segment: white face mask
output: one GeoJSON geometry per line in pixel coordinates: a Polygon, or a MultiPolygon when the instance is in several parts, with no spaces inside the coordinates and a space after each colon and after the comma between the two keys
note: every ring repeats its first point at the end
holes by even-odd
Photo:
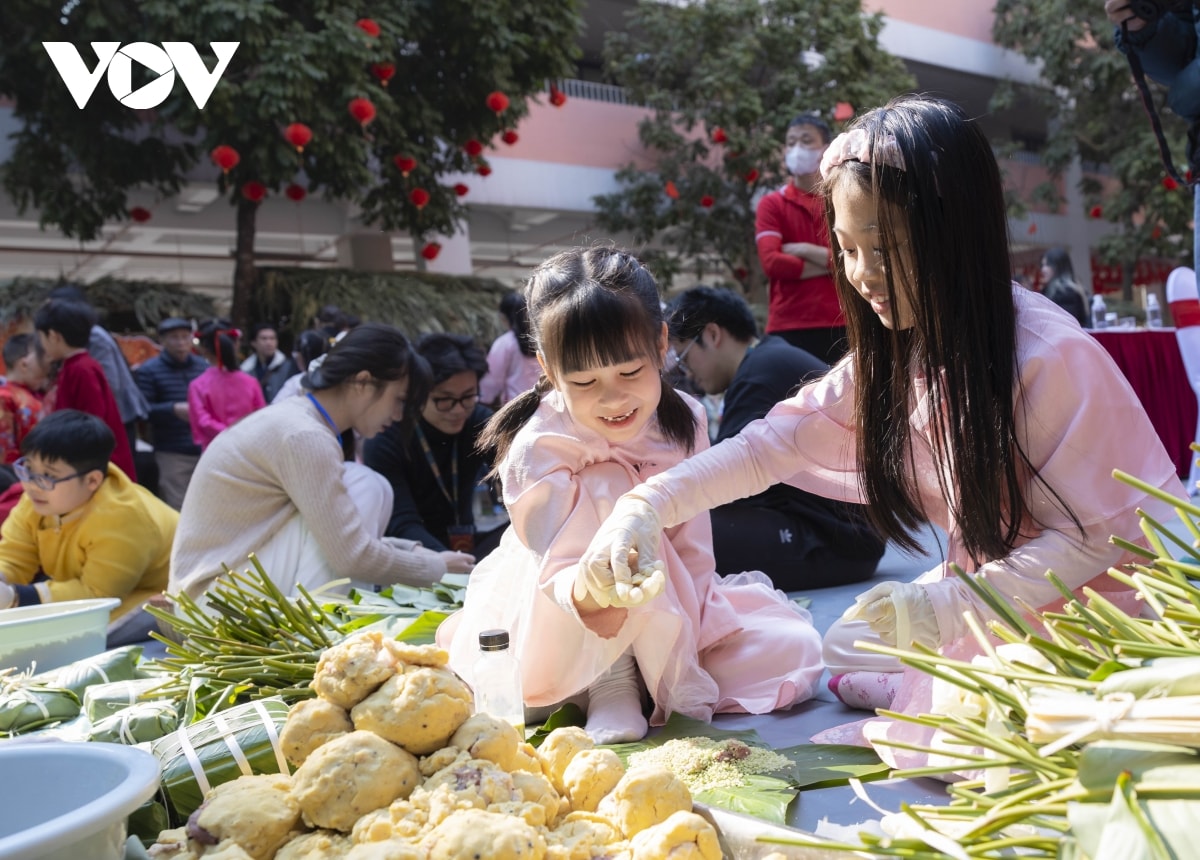
{"type": "Polygon", "coordinates": [[[786,166],[792,175],[805,175],[814,173],[819,169],[822,153],[822,149],[811,149],[796,145],[789,148],[785,155],[786,166]]]}

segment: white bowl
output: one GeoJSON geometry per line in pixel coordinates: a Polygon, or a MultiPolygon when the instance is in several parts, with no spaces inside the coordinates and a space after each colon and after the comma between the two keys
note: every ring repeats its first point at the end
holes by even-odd
{"type": "Polygon", "coordinates": [[[120,605],[120,600],[113,598],[96,598],[13,608],[0,611],[0,669],[11,667],[22,673],[36,663],[35,671],[40,673],[104,652],[111,610],[120,605]]]}
{"type": "Polygon", "coordinates": [[[156,793],[161,775],[158,760],[147,751],[119,744],[98,743],[41,742],[0,744],[0,860],[122,860],[125,854],[128,816],[156,793]]]}

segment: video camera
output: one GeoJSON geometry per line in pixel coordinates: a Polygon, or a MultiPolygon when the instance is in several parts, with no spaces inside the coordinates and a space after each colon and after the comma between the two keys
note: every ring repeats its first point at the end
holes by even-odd
{"type": "Polygon", "coordinates": [[[1135,16],[1149,23],[1155,22],[1165,14],[1170,13],[1186,13],[1195,5],[1200,5],[1200,0],[1130,0],[1129,8],[1135,16]]]}

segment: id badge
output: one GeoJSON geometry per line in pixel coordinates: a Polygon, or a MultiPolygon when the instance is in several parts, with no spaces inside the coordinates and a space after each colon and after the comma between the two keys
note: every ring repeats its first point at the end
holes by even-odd
{"type": "Polygon", "coordinates": [[[475,527],[472,525],[451,525],[448,529],[449,544],[450,550],[467,553],[474,553],[474,537],[475,527]]]}

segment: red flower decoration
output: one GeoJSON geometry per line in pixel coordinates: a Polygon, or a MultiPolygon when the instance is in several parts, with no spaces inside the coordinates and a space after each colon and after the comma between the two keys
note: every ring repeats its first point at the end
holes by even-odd
{"type": "Polygon", "coordinates": [[[734,275],[739,281],[743,281],[747,279],[749,275],[749,273],[747,269],[743,267],[737,267],[734,271],[734,275]]]}
{"type": "Polygon", "coordinates": [[[467,155],[473,158],[479,156],[483,151],[484,147],[478,140],[470,139],[463,144],[463,149],[467,155]]]}
{"type": "Polygon", "coordinates": [[[304,147],[312,140],[312,131],[308,126],[302,123],[292,123],[287,126],[284,131],[284,138],[295,147],[298,152],[302,152],[304,147]]]}
{"type": "Polygon", "coordinates": [[[1178,183],[1172,176],[1167,176],[1162,179],[1162,185],[1166,190],[1171,191],[1178,189],[1178,183]]]}
{"type": "Polygon", "coordinates": [[[466,195],[469,191],[469,187],[465,184],[461,183],[456,183],[453,187],[454,192],[458,197],[462,197],[466,195]]]}
{"type": "Polygon", "coordinates": [[[439,254],[442,246],[436,242],[431,242],[424,245],[421,250],[420,253],[423,258],[428,261],[434,260],[439,254]]]}
{"type": "Polygon", "coordinates": [[[711,208],[715,202],[714,198],[710,195],[705,195],[700,198],[700,205],[705,208],[711,208]]]}
{"type": "Polygon", "coordinates": [[[486,104],[488,108],[498,115],[509,107],[510,102],[507,96],[501,91],[492,91],[486,98],[486,104]]]}
{"type": "Polygon", "coordinates": [[[484,163],[478,166],[476,172],[481,176],[485,177],[489,176],[492,172],[492,168],[488,164],[484,163]]]}
{"type": "Polygon", "coordinates": [[[370,37],[377,37],[381,34],[381,29],[378,23],[372,19],[368,18],[363,18],[356,21],[356,26],[370,37]]]}
{"type": "Polygon", "coordinates": [[[549,98],[550,104],[556,107],[560,107],[564,105],[568,97],[555,86],[551,84],[549,98]]]}
{"type": "Polygon", "coordinates": [[[210,156],[213,162],[218,166],[226,173],[238,164],[240,160],[240,155],[233,147],[226,145],[219,145],[211,151],[210,156]]]}
{"type": "Polygon", "coordinates": [[[1193,172],[1189,169],[1185,174],[1185,179],[1188,184],[1191,184],[1193,181],[1193,172]]]}
{"type": "Polygon", "coordinates": [[[720,127],[715,127],[711,134],[711,139],[714,144],[722,144],[726,142],[728,138],[724,130],[720,127]]]}
{"type": "Polygon", "coordinates": [[[744,178],[747,183],[752,183],[756,181],[759,176],[759,171],[753,168],[746,173],[744,178]]]}
{"type": "Polygon", "coordinates": [[[396,68],[394,64],[390,63],[373,63],[370,68],[373,75],[379,81],[381,85],[386,87],[389,81],[395,74],[396,68]]]}
{"type": "Polygon", "coordinates": [[[285,195],[291,200],[298,203],[304,200],[307,194],[306,188],[296,183],[290,183],[285,189],[285,195]]]}
{"type": "Polygon", "coordinates": [[[850,103],[844,101],[840,101],[836,103],[833,115],[834,120],[840,122],[844,122],[852,118],[856,111],[850,103]]]}
{"type": "Polygon", "coordinates": [[[348,111],[364,128],[376,117],[376,110],[373,104],[369,99],[358,97],[351,100],[348,104],[348,111]]]}
{"type": "Polygon", "coordinates": [[[250,180],[242,185],[241,190],[243,197],[252,202],[259,202],[263,200],[267,194],[267,190],[264,184],[256,180],[250,180]]]}
{"type": "Polygon", "coordinates": [[[143,223],[149,221],[153,214],[147,209],[140,206],[132,207],[128,212],[129,216],[134,222],[143,223]]]}
{"type": "Polygon", "coordinates": [[[1099,219],[1102,215],[1102,207],[1099,205],[1095,205],[1090,208],[1089,212],[1089,216],[1094,219],[1099,219]]]}
{"type": "Polygon", "coordinates": [[[664,189],[665,193],[672,199],[678,199],[680,195],[678,189],[673,181],[668,180],[665,184],[664,189]]]}
{"type": "Polygon", "coordinates": [[[393,158],[393,162],[404,178],[407,177],[412,170],[416,168],[417,162],[415,158],[402,155],[397,155],[393,158]]]}
{"type": "Polygon", "coordinates": [[[410,200],[419,210],[424,208],[430,202],[430,195],[428,191],[419,187],[412,190],[410,194],[410,200]]]}
{"type": "Polygon", "coordinates": [[[1151,233],[1151,239],[1156,240],[1160,239],[1162,235],[1161,227],[1155,226],[1151,233]]]}
{"type": "Polygon", "coordinates": [[[1036,234],[1038,228],[1036,223],[1031,223],[1027,229],[1027,233],[1030,235],[1036,234]]]}
{"type": "Polygon", "coordinates": [[[505,130],[500,137],[505,144],[512,145],[518,141],[518,134],[513,130],[505,130]]]}

